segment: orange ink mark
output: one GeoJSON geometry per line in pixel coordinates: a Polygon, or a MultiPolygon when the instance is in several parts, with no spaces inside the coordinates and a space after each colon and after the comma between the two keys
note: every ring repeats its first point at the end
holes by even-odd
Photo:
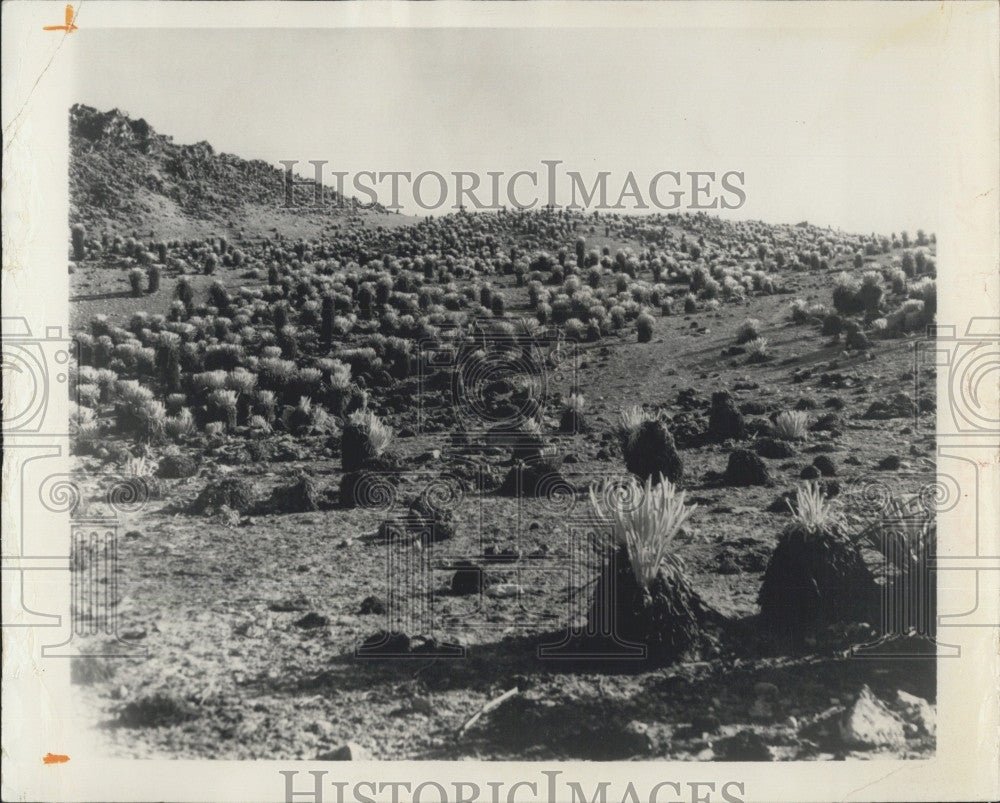
{"type": "Polygon", "coordinates": [[[65,24],[57,26],[44,26],[42,30],[51,31],[64,31],[68,33],[71,33],[79,29],[74,23],[75,15],[72,4],[67,4],[65,8],[65,24]]]}
{"type": "Polygon", "coordinates": [[[48,753],[44,756],[42,760],[44,764],[56,764],[69,762],[70,758],[68,755],[48,753]]]}

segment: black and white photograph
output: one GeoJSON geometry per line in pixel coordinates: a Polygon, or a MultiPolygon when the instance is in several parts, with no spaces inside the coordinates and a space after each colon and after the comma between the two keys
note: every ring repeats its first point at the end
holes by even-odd
{"type": "MultiPolygon", "coordinates": [[[[996,267],[997,57],[997,4],[787,4],[788,20],[766,4],[466,3],[461,24],[422,4],[338,4],[121,3],[129,16],[116,22],[110,5],[40,4],[48,14],[17,14],[61,66],[44,113],[62,143],[47,151],[23,107],[4,101],[5,179],[27,163],[57,181],[43,234],[28,218],[50,195],[17,189],[24,211],[4,249],[4,494],[24,506],[4,517],[4,631],[28,645],[5,659],[5,747],[35,714],[16,666],[52,667],[66,705],[42,704],[51,716],[20,799],[195,799],[384,801],[673,801],[989,799],[997,789],[996,748],[995,673],[1000,336],[996,267]],[[268,762],[265,780],[241,792],[197,786],[197,768],[255,766],[268,762]],[[958,750],[968,763],[952,790],[917,779],[958,750]],[[790,781],[777,793],[765,779],[808,762],[822,782],[790,781]],[[159,781],[93,779],[103,759],[159,781]],[[52,779],[84,769],[60,735],[92,752],[86,784],[52,779]],[[277,21],[282,5],[296,6],[296,24],[277,21]]],[[[4,55],[4,75],[27,105],[42,102],[4,55]]]]}

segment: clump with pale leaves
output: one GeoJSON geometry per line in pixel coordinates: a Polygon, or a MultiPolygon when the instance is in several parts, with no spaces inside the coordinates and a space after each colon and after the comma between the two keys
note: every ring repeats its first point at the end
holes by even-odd
{"type": "Polygon", "coordinates": [[[685,566],[676,549],[675,538],[698,505],[685,505],[685,492],[677,490],[669,480],[661,476],[659,483],[654,485],[652,476],[642,485],[632,476],[623,488],[620,483],[605,483],[590,488],[590,500],[593,511],[603,530],[602,546],[612,548],[624,548],[637,581],[641,587],[648,588],[662,569],[672,575],[683,574],[685,566]]]}

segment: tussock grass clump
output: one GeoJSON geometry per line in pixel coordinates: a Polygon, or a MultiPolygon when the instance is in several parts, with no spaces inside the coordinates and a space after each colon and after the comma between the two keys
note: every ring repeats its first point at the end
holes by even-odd
{"type": "Polygon", "coordinates": [[[654,322],[652,316],[643,311],[636,319],[637,335],[638,342],[643,343],[650,342],[653,334],[653,326],[654,322]]]}
{"type": "Polygon", "coordinates": [[[693,589],[676,538],[697,506],[685,504],[685,496],[663,475],[655,479],[651,477],[642,484],[632,478],[625,486],[612,482],[590,487],[590,503],[597,522],[594,543],[605,558],[588,615],[588,629],[592,632],[606,632],[610,622],[616,636],[628,642],[646,646],[646,661],[661,664],[678,660],[694,645],[711,615],[710,609],[693,589]]]}
{"type": "Polygon", "coordinates": [[[800,640],[811,630],[833,623],[847,621],[871,612],[865,610],[876,591],[876,586],[859,550],[845,533],[841,517],[823,496],[818,484],[813,482],[798,489],[794,506],[790,504],[793,519],[781,534],[765,571],[758,598],[761,609],[761,620],[765,628],[782,636],[800,640]]]}
{"type": "Polygon", "coordinates": [[[186,407],[182,407],[175,416],[168,416],[164,423],[164,432],[171,439],[176,440],[192,435],[196,430],[196,425],[193,414],[190,409],[186,407]]]}
{"type": "Polygon", "coordinates": [[[589,496],[593,512],[602,526],[605,548],[624,548],[636,582],[648,588],[664,565],[670,573],[683,572],[685,568],[674,548],[674,539],[697,505],[685,505],[685,492],[678,492],[674,485],[661,475],[654,486],[653,478],[648,478],[643,486],[632,477],[624,488],[614,482],[589,488],[589,496]]]}
{"type": "Polygon", "coordinates": [[[880,515],[878,521],[866,533],[866,539],[871,547],[881,552],[889,566],[893,567],[895,575],[890,581],[892,598],[900,602],[893,611],[892,632],[905,633],[913,631],[931,639],[936,635],[937,611],[936,601],[937,581],[934,562],[937,555],[936,518],[927,512],[919,495],[898,498],[880,515]]]}
{"type": "Polygon", "coordinates": [[[647,411],[639,405],[633,405],[621,411],[617,433],[622,446],[623,450],[634,440],[642,424],[648,421],[656,421],[660,420],[658,415],[647,411]]]}
{"type": "Polygon", "coordinates": [[[155,398],[153,392],[135,380],[119,380],[115,386],[114,393],[117,398],[115,410],[119,430],[124,433],[131,434],[146,440],[157,440],[163,436],[167,419],[165,405],[155,398]]]}
{"type": "Polygon", "coordinates": [[[746,350],[749,363],[759,363],[764,362],[770,359],[770,355],[769,340],[764,337],[759,337],[746,342],[746,350]]]}
{"type": "Polygon", "coordinates": [[[586,401],[584,395],[580,393],[573,393],[567,399],[561,417],[559,427],[559,431],[565,433],[571,433],[584,432],[587,428],[583,415],[586,405],[586,401]]]}
{"type": "Polygon", "coordinates": [[[775,419],[773,429],[775,437],[784,440],[794,441],[799,440],[804,440],[807,436],[809,420],[808,416],[804,411],[795,410],[791,411],[784,411],[778,414],[775,419]]]}
{"type": "Polygon", "coordinates": [[[825,336],[830,336],[835,338],[839,337],[843,328],[843,321],[839,315],[832,313],[824,316],[821,327],[821,334],[825,336]]]}
{"type": "Polygon", "coordinates": [[[668,478],[671,482],[677,482],[683,475],[683,464],[675,445],[674,440],[665,423],[658,417],[650,417],[649,414],[636,407],[623,412],[619,435],[627,469],[644,481],[651,478],[656,482],[661,475],[668,478]]]}
{"type": "Polygon", "coordinates": [[[793,322],[797,324],[802,324],[807,323],[810,319],[808,303],[802,299],[797,299],[790,305],[790,317],[793,322]]]}
{"type": "Polygon", "coordinates": [[[740,327],[737,332],[736,343],[740,345],[753,341],[760,337],[760,321],[752,318],[746,320],[740,327]]]}
{"type": "Polygon", "coordinates": [[[287,407],[282,417],[282,421],[286,428],[294,435],[303,435],[316,430],[323,430],[330,423],[329,415],[321,406],[315,405],[308,396],[302,396],[294,407],[287,407]]]}
{"type": "Polygon", "coordinates": [[[393,461],[388,458],[387,451],[393,436],[393,430],[368,408],[355,411],[349,416],[341,435],[341,462],[344,473],[340,486],[340,502],[343,507],[353,507],[360,503],[364,505],[371,494],[369,487],[379,494],[393,481],[386,471],[393,468],[393,461]]]}
{"type": "Polygon", "coordinates": [[[74,224],[71,228],[71,235],[73,254],[74,260],[79,261],[83,260],[86,256],[86,249],[85,245],[86,233],[85,227],[81,224],[74,224]]]}
{"type": "Polygon", "coordinates": [[[358,410],[350,415],[348,425],[356,428],[365,440],[364,452],[374,457],[380,457],[385,453],[393,438],[393,429],[382,421],[372,410],[358,410]]]}
{"type": "Polygon", "coordinates": [[[146,281],[146,273],[139,267],[129,270],[128,277],[133,297],[141,297],[144,293],[146,281]]]}
{"type": "Polygon", "coordinates": [[[76,454],[83,454],[88,453],[95,447],[100,435],[100,427],[94,410],[85,406],[79,406],[71,402],[71,406],[69,418],[69,429],[70,441],[76,454]]]}
{"type": "Polygon", "coordinates": [[[210,392],[207,402],[208,413],[212,421],[223,421],[228,429],[235,428],[237,420],[237,407],[238,395],[234,390],[217,389],[210,392]]]}
{"type": "Polygon", "coordinates": [[[731,439],[739,440],[745,438],[747,434],[747,430],[744,418],[737,407],[731,394],[727,390],[713,393],[711,402],[707,435],[708,439],[718,443],[731,439]]]}
{"type": "Polygon", "coordinates": [[[862,285],[858,280],[844,271],[837,278],[832,295],[833,304],[836,311],[844,315],[856,314],[865,311],[865,302],[860,293],[862,285]]]}
{"type": "Polygon", "coordinates": [[[923,303],[923,311],[925,315],[925,322],[928,323],[932,322],[936,313],[936,279],[925,277],[910,287],[910,298],[920,299],[923,303]]]}

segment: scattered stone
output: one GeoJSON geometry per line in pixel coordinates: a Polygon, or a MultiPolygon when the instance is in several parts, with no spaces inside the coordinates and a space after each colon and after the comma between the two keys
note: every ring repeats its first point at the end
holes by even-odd
{"type": "Polygon", "coordinates": [[[909,724],[915,725],[918,733],[931,736],[936,735],[936,718],[934,709],[927,700],[908,693],[902,690],[897,690],[897,702],[909,724]]]}
{"type": "Polygon", "coordinates": [[[633,720],[625,725],[618,736],[614,741],[618,743],[623,757],[650,755],[656,748],[656,742],[647,724],[633,720]]]}
{"type": "Polygon", "coordinates": [[[679,391],[676,400],[676,405],[682,409],[687,410],[702,409],[705,405],[705,401],[694,388],[689,387],[679,391]]]}
{"type": "Polygon", "coordinates": [[[795,449],[790,443],[770,437],[761,437],[755,443],[755,449],[760,456],[771,459],[786,459],[795,455],[795,449]]]}
{"type": "Polygon", "coordinates": [[[778,686],[772,683],[761,681],[754,684],[754,691],[757,696],[767,699],[776,699],[780,693],[778,686]]]}
{"type": "Polygon", "coordinates": [[[429,699],[422,697],[414,697],[409,704],[409,712],[422,715],[429,716],[434,713],[434,707],[429,699]]]}
{"type": "Polygon", "coordinates": [[[274,510],[286,513],[313,512],[320,509],[320,499],[319,490],[314,480],[303,472],[291,485],[277,488],[273,492],[269,507],[274,510]]]}
{"type": "Polygon", "coordinates": [[[339,487],[338,497],[341,507],[347,509],[373,507],[385,507],[388,500],[394,499],[397,490],[398,478],[393,471],[380,469],[373,459],[366,464],[374,467],[370,470],[366,469],[346,472],[342,477],[339,487]]]}
{"type": "Polygon", "coordinates": [[[385,613],[385,606],[383,601],[376,596],[370,595],[363,599],[360,606],[360,615],[380,615],[385,613]]]}
{"type": "Polygon", "coordinates": [[[804,467],[803,468],[800,473],[800,478],[804,480],[811,480],[820,478],[822,475],[819,469],[814,465],[811,464],[804,467]]]}
{"type": "Polygon", "coordinates": [[[818,470],[823,477],[832,477],[837,475],[836,467],[832,459],[825,455],[821,454],[814,459],[813,464],[818,470]]]}
{"type": "Polygon", "coordinates": [[[841,418],[835,413],[828,413],[818,417],[816,421],[809,426],[810,431],[820,432],[824,431],[829,432],[836,430],[842,426],[841,418]]]}
{"type": "Polygon", "coordinates": [[[157,476],[166,479],[175,479],[191,477],[197,473],[198,469],[198,463],[191,457],[178,453],[167,453],[160,459],[157,471],[157,476]]]}
{"type": "Polygon", "coordinates": [[[740,573],[740,568],[732,551],[728,549],[724,549],[716,558],[716,572],[722,575],[730,575],[740,573]]]}
{"type": "Polygon", "coordinates": [[[745,729],[733,736],[716,741],[713,745],[716,760],[727,761],[769,761],[773,760],[770,750],[761,737],[752,730],[745,729]]]}
{"type": "MultiPolygon", "coordinates": [[[[485,548],[483,554],[485,561],[493,563],[516,563],[520,558],[520,552],[514,549],[506,548],[499,550],[492,545],[485,548]]],[[[537,525],[537,521],[532,523],[537,525]]]]}
{"type": "Polygon", "coordinates": [[[718,733],[721,727],[720,719],[717,715],[709,713],[709,714],[700,715],[693,718],[691,725],[691,731],[697,735],[718,733]]]}
{"type": "Polygon", "coordinates": [[[450,589],[453,595],[468,595],[481,593],[485,578],[482,568],[467,560],[460,560],[455,565],[459,567],[452,578],[450,589]]]}
{"type": "Polygon", "coordinates": [[[410,531],[425,543],[434,543],[450,539],[455,535],[454,517],[451,509],[441,504],[436,504],[434,499],[431,495],[424,493],[414,498],[410,503],[408,509],[407,525],[410,531]]]}
{"type": "Polygon", "coordinates": [[[197,514],[210,515],[221,508],[226,507],[238,513],[246,513],[252,508],[255,502],[255,490],[253,484],[244,478],[236,477],[228,477],[223,479],[210,482],[201,492],[191,506],[191,512],[197,514]]]}
{"type": "Polygon", "coordinates": [[[406,633],[398,632],[379,631],[364,641],[361,649],[369,654],[385,654],[390,656],[407,654],[411,653],[412,641],[406,633]]]}
{"type": "Polygon", "coordinates": [[[497,491],[500,496],[511,496],[532,497],[555,488],[564,489],[572,487],[561,472],[562,457],[546,455],[537,459],[525,462],[521,461],[515,463],[508,472],[497,491]]]}
{"type": "Polygon", "coordinates": [[[906,739],[903,721],[883,704],[865,684],[854,704],[846,713],[840,723],[840,736],[846,744],[863,748],[892,747],[899,747],[905,744],[906,739]]]}
{"type": "Polygon", "coordinates": [[[222,506],[205,515],[209,515],[212,522],[224,527],[237,527],[241,522],[241,517],[239,512],[226,505],[222,506]]]}
{"type": "Polygon", "coordinates": [[[881,460],[877,465],[877,469],[889,471],[897,470],[901,467],[901,462],[899,457],[895,455],[890,455],[881,460]]]}
{"type": "Polygon", "coordinates": [[[323,761],[357,761],[370,760],[370,756],[365,750],[355,743],[350,742],[331,751],[327,751],[318,755],[316,760],[323,761]]]}
{"type": "Polygon", "coordinates": [[[298,612],[307,610],[311,604],[310,600],[302,594],[292,597],[274,601],[268,604],[268,609],[275,612],[298,612]]]}
{"type": "Polygon", "coordinates": [[[489,586],[486,593],[490,597],[502,599],[515,597],[522,593],[522,587],[515,583],[500,583],[500,584],[489,586]]]}
{"type": "Polygon", "coordinates": [[[329,618],[314,612],[310,612],[295,622],[296,626],[303,629],[314,629],[320,627],[328,626],[330,622],[329,618]]]}
{"type": "Polygon", "coordinates": [[[848,331],[846,338],[845,345],[848,350],[863,351],[870,347],[870,342],[866,335],[860,331],[848,331]]]}
{"type": "Polygon", "coordinates": [[[119,715],[119,722],[122,726],[135,728],[172,726],[195,719],[198,715],[197,709],[189,703],[162,692],[155,692],[128,703],[123,707],[119,715]]]}
{"type": "Polygon", "coordinates": [[[739,449],[730,453],[727,468],[723,478],[726,485],[741,487],[759,485],[769,485],[773,483],[766,466],[758,456],[744,449],[739,449]]]}
{"type": "Polygon", "coordinates": [[[872,403],[861,418],[868,420],[888,420],[894,418],[912,418],[916,412],[916,408],[911,398],[907,394],[899,392],[887,400],[878,400],[872,403]]]}

